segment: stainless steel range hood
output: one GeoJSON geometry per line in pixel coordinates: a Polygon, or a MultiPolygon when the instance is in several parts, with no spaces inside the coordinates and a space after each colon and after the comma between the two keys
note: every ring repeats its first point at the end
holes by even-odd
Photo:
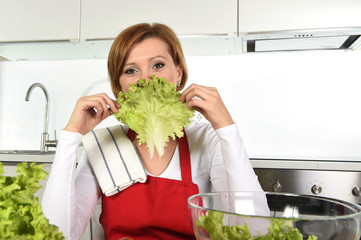
{"type": "Polygon", "coordinates": [[[340,28],[318,29],[305,30],[281,31],[276,31],[253,33],[249,33],[242,36],[242,46],[243,52],[267,52],[290,51],[317,50],[332,50],[343,49],[356,50],[361,44],[361,27],[359,28],[340,28]]]}
{"type": "Polygon", "coordinates": [[[238,0],[239,8],[239,35],[242,39],[242,52],[247,53],[289,51],[316,50],[345,49],[360,49],[361,33],[361,0],[238,0]]]}

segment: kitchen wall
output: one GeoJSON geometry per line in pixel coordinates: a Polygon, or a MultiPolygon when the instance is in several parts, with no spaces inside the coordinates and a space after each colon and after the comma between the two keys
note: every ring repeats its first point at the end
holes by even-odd
{"type": "MultiPolygon", "coordinates": [[[[230,56],[187,56],[189,71],[189,84],[193,82],[204,85],[217,87],[239,127],[250,157],[319,159],[361,161],[361,66],[361,51],[350,52],[338,51],[314,51],[310,52],[296,52],[234,55],[230,56]]],[[[44,95],[40,89],[34,89],[29,102],[25,102],[26,91],[31,84],[37,82],[43,83],[47,87],[50,97],[50,121],[49,126],[50,138],[54,139],[54,129],[58,133],[66,124],[79,96],[102,92],[112,95],[107,77],[106,59],[95,60],[39,61],[0,62],[0,149],[38,149],[43,128],[45,101],[44,95]]],[[[112,118],[106,120],[101,126],[112,124],[117,122],[112,118]]]]}

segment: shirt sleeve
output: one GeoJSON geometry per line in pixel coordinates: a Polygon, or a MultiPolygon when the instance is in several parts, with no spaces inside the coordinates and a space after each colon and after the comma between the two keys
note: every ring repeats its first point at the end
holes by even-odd
{"type": "MultiPolygon", "coordinates": [[[[220,154],[223,161],[223,167],[219,166],[218,170],[214,171],[213,178],[216,179],[218,174],[220,175],[219,178],[221,181],[221,175],[225,173],[226,179],[226,183],[216,183],[214,191],[222,191],[226,190],[231,191],[263,191],[260,184],[247,155],[244,144],[241,138],[236,124],[233,124],[215,131],[219,139],[220,148],[221,153],[220,154]],[[223,186],[228,186],[225,190],[223,186]]],[[[217,163],[220,165],[220,162],[217,163]]]]}
{"type": "Polygon", "coordinates": [[[42,209],[51,224],[57,225],[67,239],[75,240],[80,239],[85,230],[100,197],[101,193],[98,183],[84,151],[80,156],[78,165],[76,168],[77,151],[83,137],[81,134],[64,131],[61,131],[53,164],[44,192],[42,202],[42,209]]]}

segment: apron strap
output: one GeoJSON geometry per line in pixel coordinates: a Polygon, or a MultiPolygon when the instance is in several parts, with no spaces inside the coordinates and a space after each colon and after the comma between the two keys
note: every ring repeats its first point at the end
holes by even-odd
{"type": "MultiPolygon", "coordinates": [[[[179,150],[180,160],[181,172],[182,180],[188,182],[192,182],[192,176],[191,167],[190,154],[188,142],[185,130],[183,127],[183,137],[179,138],[177,138],[179,143],[179,150]]],[[[135,134],[134,130],[129,129],[127,135],[129,139],[133,142],[134,142],[135,134]]]]}
{"type": "Polygon", "coordinates": [[[135,132],[131,129],[129,127],[127,134],[127,135],[131,142],[134,142],[135,134],[135,132]]]}
{"type": "Polygon", "coordinates": [[[183,137],[179,138],[179,146],[180,162],[181,168],[182,180],[188,182],[192,182],[191,162],[190,158],[190,154],[188,142],[185,130],[183,127],[183,133],[184,133],[183,137]]]}

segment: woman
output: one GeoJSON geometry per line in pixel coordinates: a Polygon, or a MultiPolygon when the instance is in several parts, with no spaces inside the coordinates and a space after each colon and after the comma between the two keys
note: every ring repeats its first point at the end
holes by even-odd
{"type": "MultiPolygon", "coordinates": [[[[58,225],[68,239],[79,239],[84,231],[98,200],[102,195],[102,210],[101,221],[107,238],[118,239],[125,237],[144,239],[194,239],[187,208],[187,197],[200,192],[221,191],[262,191],[260,185],[249,161],[237,128],[216,89],[193,84],[183,91],[180,100],[203,114],[210,124],[193,122],[185,128],[186,137],[174,140],[170,139],[160,160],[156,151],[151,159],[145,144],[135,144],[140,157],[150,179],[148,184],[136,184],[110,198],[103,196],[85,152],[81,155],[78,166],[75,170],[76,153],[83,136],[120,107],[113,99],[104,94],[89,96],[80,98],[67,125],[61,133],[52,169],[43,198],[42,206],[45,215],[49,218],[51,223],[58,225]],[[155,195],[153,189],[161,189],[155,195]]],[[[161,24],[139,24],[128,28],[118,35],[111,48],[108,60],[108,70],[114,95],[117,98],[119,91],[127,92],[130,83],[134,83],[139,79],[150,79],[151,75],[162,76],[175,85],[178,91],[183,89],[187,80],[187,68],[179,40],[171,29],[161,24]]]]}

